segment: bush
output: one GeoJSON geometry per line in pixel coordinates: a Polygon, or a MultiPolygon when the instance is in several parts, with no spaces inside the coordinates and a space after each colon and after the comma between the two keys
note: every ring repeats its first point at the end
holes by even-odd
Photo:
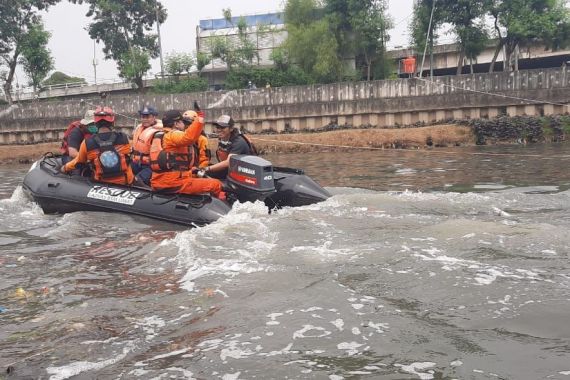
{"type": "Polygon", "coordinates": [[[278,87],[296,85],[304,85],[313,83],[312,79],[304,72],[299,68],[291,66],[285,70],[274,69],[274,68],[269,69],[253,67],[236,68],[229,71],[225,80],[226,89],[240,89],[247,88],[249,80],[259,88],[264,88],[268,83],[273,87],[278,87]]]}
{"type": "Polygon", "coordinates": [[[208,83],[206,79],[199,77],[192,77],[174,81],[176,80],[166,79],[162,80],[156,83],[152,90],[152,92],[160,94],[185,93],[200,92],[208,90],[208,83]]]}

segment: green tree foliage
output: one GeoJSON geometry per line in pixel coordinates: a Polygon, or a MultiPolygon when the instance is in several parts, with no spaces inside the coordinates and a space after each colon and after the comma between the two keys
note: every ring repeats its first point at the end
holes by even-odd
{"type": "Polygon", "coordinates": [[[339,46],[336,36],[332,31],[328,19],[319,17],[319,4],[314,0],[288,0],[285,6],[285,21],[287,25],[288,36],[283,46],[290,61],[301,68],[313,81],[320,83],[327,83],[342,80],[344,71],[342,59],[338,56],[339,46]]]}
{"type": "Polygon", "coordinates": [[[488,41],[488,34],[483,20],[490,4],[489,0],[439,0],[436,5],[440,10],[437,14],[443,14],[444,21],[451,24],[457,37],[457,41],[461,49],[458,63],[457,74],[462,72],[465,57],[470,60],[472,69],[472,62],[484,49],[488,41]]]}
{"type": "Polygon", "coordinates": [[[0,63],[6,66],[5,74],[0,78],[3,82],[2,86],[7,100],[10,105],[13,102],[11,92],[15,72],[22,50],[22,43],[26,40],[29,29],[41,22],[39,12],[47,9],[51,6],[59,2],[59,0],[2,0],[0,4],[0,63]]]}
{"type": "Polygon", "coordinates": [[[231,9],[228,8],[223,10],[223,15],[227,22],[237,29],[237,38],[226,35],[221,35],[214,37],[209,40],[211,54],[211,58],[215,59],[219,59],[227,65],[230,71],[234,66],[245,67],[254,63],[254,60],[259,59],[256,44],[252,41],[251,36],[259,32],[250,30],[246,22],[245,18],[241,17],[235,25],[231,13],[231,9]]]}
{"type": "Polygon", "coordinates": [[[509,71],[513,68],[518,71],[518,54],[513,58],[513,54],[521,48],[537,43],[542,43],[551,48],[560,48],[570,45],[570,12],[564,0],[491,0],[490,13],[494,20],[494,28],[499,40],[496,49],[490,70],[492,72],[499,53],[505,46],[506,54],[506,70],[509,71]]]}
{"type": "Polygon", "coordinates": [[[143,77],[151,67],[150,61],[150,57],[147,51],[146,51],[141,48],[137,47],[124,52],[122,57],[118,61],[119,76],[124,79],[133,83],[140,91],[144,91],[144,86],[143,77]]]}
{"type": "Polygon", "coordinates": [[[268,84],[273,87],[277,87],[295,85],[303,85],[313,83],[311,78],[302,70],[296,66],[291,66],[286,69],[276,68],[266,69],[268,68],[248,67],[236,68],[228,72],[225,82],[226,89],[242,89],[247,87],[249,81],[255,84],[257,88],[264,88],[268,84]]]}
{"type": "Polygon", "coordinates": [[[324,0],[322,3],[316,0],[288,0],[285,5],[285,19],[289,35],[284,47],[286,59],[300,67],[316,82],[329,82],[362,77],[354,74],[350,63],[354,62],[357,70],[363,69],[366,79],[383,78],[385,71],[382,67],[389,67],[385,53],[385,45],[388,39],[387,31],[392,24],[386,14],[387,4],[386,0],[324,0]]]}
{"type": "Polygon", "coordinates": [[[70,76],[63,73],[59,71],[54,71],[48,78],[41,83],[43,87],[55,85],[70,84],[87,84],[86,80],[83,78],[70,76]]]}
{"type": "Polygon", "coordinates": [[[29,84],[33,86],[34,92],[38,90],[41,86],[42,81],[46,78],[47,74],[54,68],[54,62],[50,52],[46,47],[50,37],[50,33],[45,31],[42,23],[36,23],[31,26],[22,41],[21,45],[22,55],[18,62],[23,65],[23,69],[29,79],[29,84]]]}
{"type": "Polygon", "coordinates": [[[208,90],[208,82],[206,79],[199,77],[187,77],[183,79],[178,81],[173,81],[166,79],[161,80],[156,83],[152,90],[155,93],[161,94],[184,93],[200,92],[208,90]]]}
{"type": "Polygon", "coordinates": [[[201,73],[203,68],[211,62],[211,56],[206,53],[202,52],[198,52],[196,56],[196,63],[198,71],[201,73]]]}
{"type": "Polygon", "coordinates": [[[196,63],[196,60],[192,54],[186,53],[173,53],[168,55],[167,56],[165,61],[166,71],[170,76],[173,76],[177,81],[183,73],[189,75],[192,68],[196,63]]]}
{"type": "Polygon", "coordinates": [[[157,8],[158,10],[158,22],[163,23],[168,15],[159,0],[69,0],[75,3],[89,3],[89,9],[86,16],[93,18],[87,29],[91,38],[104,44],[103,51],[106,59],[111,59],[116,62],[121,77],[131,80],[142,91],[144,87],[143,77],[151,66],[145,63],[150,58],[156,58],[159,54],[157,35],[152,32],[157,18],[157,8]]]}
{"type": "MultiPolygon", "coordinates": [[[[434,45],[438,38],[438,29],[444,22],[445,15],[439,6],[434,8],[434,2],[437,0],[420,0],[415,4],[413,18],[411,24],[411,42],[417,52],[422,54],[429,51],[431,57],[434,45]]],[[[421,66],[421,62],[417,65],[421,66]]],[[[420,70],[424,69],[420,66],[420,70]]],[[[432,66],[430,63],[430,69],[432,66]]]]}

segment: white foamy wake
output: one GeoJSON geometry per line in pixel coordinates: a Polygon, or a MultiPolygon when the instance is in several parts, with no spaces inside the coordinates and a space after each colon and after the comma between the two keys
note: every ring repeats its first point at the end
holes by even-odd
{"type": "Polygon", "coordinates": [[[253,203],[236,204],[228,215],[224,216],[216,222],[204,227],[185,231],[177,235],[173,240],[164,242],[165,245],[173,244],[177,246],[179,266],[183,268],[186,272],[181,281],[181,287],[189,291],[193,291],[195,286],[195,280],[207,275],[221,275],[229,277],[245,273],[251,273],[272,270],[268,266],[258,261],[267,256],[274,247],[277,239],[277,234],[272,232],[266,225],[266,221],[269,216],[265,205],[260,202],[253,203]]]}

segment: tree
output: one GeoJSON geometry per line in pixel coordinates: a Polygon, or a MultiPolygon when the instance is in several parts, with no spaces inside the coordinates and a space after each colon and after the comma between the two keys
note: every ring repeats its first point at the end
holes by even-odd
{"type": "Polygon", "coordinates": [[[138,47],[131,49],[123,54],[118,61],[119,76],[124,79],[133,83],[142,92],[144,88],[143,78],[146,73],[151,67],[149,53],[138,47]]]}
{"type": "Polygon", "coordinates": [[[23,39],[21,45],[22,57],[18,60],[23,66],[24,71],[30,80],[29,84],[32,85],[35,93],[41,87],[41,83],[45,79],[47,75],[54,67],[54,62],[50,52],[47,48],[47,44],[51,34],[43,29],[43,24],[38,23],[31,26],[23,39]]]}
{"type": "Polygon", "coordinates": [[[11,90],[15,72],[22,50],[22,44],[25,39],[30,28],[34,25],[38,24],[41,20],[39,12],[47,9],[51,6],[59,2],[59,0],[12,0],[8,1],[0,1],[0,61],[6,65],[7,70],[5,76],[2,77],[4,93],[9,104],[13,102],[11,90]]]}
{"type": "Polygon", "coordinates": [[[186,73],[189,75],[193,66],[196,64],[196,60],[192,54],[186,53],[173,53],[166,56],[166,70],[169,75],[174,76],[177,81],[182,74],[186,73]]]}
{"type": "Polygon", "coordinates": [[[498,38],[498,42],[490,68],[492,73],[499,53],[504,47],[506,53],[504,70],[509,71],[512,69],[518,70],[518,52],[520,48],[530,44],[543,43],[548,47],[559,48],[569,44],[570,22],[570,16],[564,0],[492,0],[489,9],[494,22],[494,28],[498,38]]]}
{"type": "MultiPolygon", "coordinates": [[[[439,36],[437,32],[438,28],[443,24],[445,15],[443,13],[441,7],[434,7],[434,2],[437,0],[421,0],[417,2],[414,8],[413,18],[411,24],[411,42],[417,51],[423,53],[429,49],[430,55],[430,72],[433,67],[433,47],[439,36]]],[[[423,70],[423,67],[419,67],[420,71],[423,70]]]]}
{"type": "Polygon", "coordinates": [[[288,36],[283,46],[289,61],[298,66],[316,82],[325,83],[342,80],[345,71],[342,60],[339,55],[339,44],[328,19],[320,16],[322,12],[316,0],[288,0],[285,6],[285,21],[287,26],[288,36]]]}
{"type": "MultiPolygon", "coordinates": [[[[385,1],[371,0],[373,1],[353,1],[349,9],[350,19],[350,24],[354,37],[354,42],[355,54],[358,60],[362,60],[366,69],[366,78],[370,81],[374,70],[374,64],[378,62],[380,66],[385,66],[388,59],[385,54],[386,50],[386,44],[389,38],[385,31],[392,27],[392,22],[385,14],[387,9],[387,5],[385,1]]],[[[385,77],[382,70],[375,71],[383,78],[385,77]]]]}
{"type": "Polygon", "coordinates": [[[244,67],[253,64],[254,58],[259,58],[256,46],[251,40],[249,36],[253,33],[248,26],[245,18],[240,17],[236,25],[232,17],[231,8],[223,9],[223,14],[226,21],[235,28],[237,28],[237,38],[230,37],[227,35],[222,35],[211,38],[209,42],[210,45],[211,57],[215,59],[219,59],[227,65],[230,71],[235,66],[244,67]]]}
{"type": "Polygon", "coordinates": [[[86,80],[83,78],[70,76],[63,73],[59,71],[56,71],[50,75],[47,79],[42,82],[42,86],[48,86],[66,84],[87,84],[86,80]]]}
{"type": "Polygon", "coordinates": [[[472,62],[485,48],[488,40],[488,34],[483,20],[486,13],[489,8],[490,0],[439,0],[436,5],[441,11],[437,13],[443,15],[443,20],[453,26],[453,29],[457,37],[457,41],[461,49],[457,67],[457,74],[461,74],[465,58],[470,60],[471,71],[473,71],[472,62]]]}
{"type": "Polygon", "coordinates": [[[142,92],[144,88],[143,78],[150,67],[144,60],[158,57],[159,51],[156,34],[151,33],[153,26],[157,20],[157,12],[159,24],[165,22],[167,15],[166,10],[158,0],[69,0],[75,3],[81,3],[85,2],[89,4],[89,9],[86,16],[94,19],[89,25],[88,31],[92,39],[104,43],[103,51],[106,59],[111,59],[117,62],[117,66],[121,77],[130,79],[142,92]]]}

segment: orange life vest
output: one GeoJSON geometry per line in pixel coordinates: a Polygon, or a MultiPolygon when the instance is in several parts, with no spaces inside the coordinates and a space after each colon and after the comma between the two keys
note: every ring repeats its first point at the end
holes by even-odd
{"type": "Polygon", "coordinates": [[[111,132],[109,140],[102,140],[99,135],[95,135],[86,141],[87,152],[95,150],[97,151],[97,157],[93,162],[94,177],[96,180],[112,178],[123,176],[127,177],[127,172],[129,169],[129,164],[127,156],[118,152],[115,147],[115,145],[122,145],[129,144],[127,136],[121,133],[111,132]]]}
{"type": "Polygon", "coordinates": [[[195,165],[196,159],[196,149],[192,146],[184,146],[175,148],[171,151],[168,152],[163,149],[162,142],[165,133],[170,130],[165,129],[155,134],[151,145],[149,157],[151,170],[158,173],[177,171],[188,171],[195,165]]]}
{"type": "Polygon", "coordinates": [[[133,151],[132,156],[133,162],[137,163],[141,163],[145,165],[150,165],[150,152],[153,139],[156,133],[162,131],[162,125],[156,124],[143,129],[141,124],[138,126],[134,133],[133,138],[133,151]]]}
{"type": "MultiPolygon", "coordinates": [[[[73,130],[80,127],[82,122],[78,121],[73,121],[75,122],[70,123],[64,133],[62,143],[60,150],[63,155],[69,155],[69,142],[68,140],[69,136],[73,130]]],[[[92,136],[90,133],[86,132],[84,133],[83,134],[85,139],[92,136]]]]}
{"type": "Polygon", "coordinates": [[[218,145],[218,149],[216,151],[216,157],[219,162],[225,161],[228,157],[230,153],[231,146],[234,140],[240,136],[244,139],[248,146],[250,151],[249,154],[258,156],[257,150],[251,141],[246,135],[240,132],[234,137],[230,137],[230,141],[226,142],[219,141],[218,145]]]}

